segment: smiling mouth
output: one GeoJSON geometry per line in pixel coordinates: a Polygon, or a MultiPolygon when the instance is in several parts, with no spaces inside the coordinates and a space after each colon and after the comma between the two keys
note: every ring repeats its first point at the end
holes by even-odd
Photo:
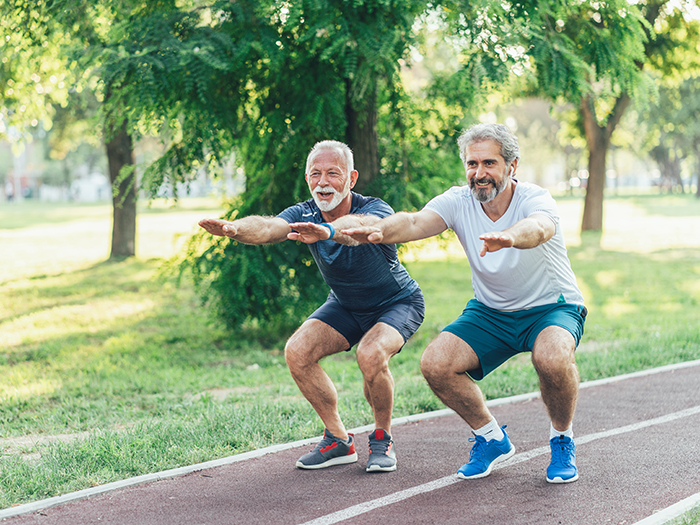
{"type": "Polygon", "coordinates": [[[317,187],[312,193],[320,197],[325,199],[327,198],[331,198],[337,193],[334,189],[334,188],[326,186],[327,187],[317,187]]]}
{"type": "Polygon", "coordinates": [[[480,181],[474,180],[473,183],[474,186],[482,188],[486,187],[490,185],[494,185],[495,187],[495,181],[492,179],[486,179],[480,181]]]}

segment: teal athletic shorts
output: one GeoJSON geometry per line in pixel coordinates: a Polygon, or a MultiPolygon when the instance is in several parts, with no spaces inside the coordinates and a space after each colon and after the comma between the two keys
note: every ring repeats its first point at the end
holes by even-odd
{"type": "Polygon", "coordinates": [[[585,306],[577,304],[557,303],[536,307],[530,309],[507,312],[493,309],[472,298],[468,303],[460,316],[443,330],[451,333],[463,340],[472,348],[480,360],[481,369],[466,371],[474,380],[480,380],[516,354],[524,352],[531,352],[536,338],[541,331],[549,326],[559,326],[572,333],[577,347],[583,334],[585,320],[587,313],[585,306]]]}

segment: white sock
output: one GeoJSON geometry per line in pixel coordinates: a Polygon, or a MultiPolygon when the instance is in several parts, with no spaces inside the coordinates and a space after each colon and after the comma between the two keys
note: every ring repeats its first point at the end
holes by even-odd
{"type": "Polygon", "coordinates": [[[555,429],[551,423],[550,424],[550,440],[555,437],[561,436],[565,436],[570,438],[573,439],[573,433],[572,426],[570,426],[567,430],[563,431],[559,431],[555,429]]]}
{"type": "Polygon", "coordinates": [[[495,418],[492,418],[491,421],[482,427],[474,430],[474,433],[483,437],[488,441],[495,439],[495,440],[500,441],[504,438],[504,434],[502,430],[499,426],[495,418]]]}

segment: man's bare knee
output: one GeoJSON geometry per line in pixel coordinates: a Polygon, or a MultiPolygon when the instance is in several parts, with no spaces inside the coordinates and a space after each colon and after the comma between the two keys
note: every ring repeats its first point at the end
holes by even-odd
{"type": "Polygon", "coordinates": [[[430,385],[442,380],[448,372],[445,366],[445,361],[442,357],[443,352],[441,348],[431,343],[425,350],[422,355],[420,360],[421,372],[430,385]]]}
{"type": "Polygon", "coordinates": [[[313,359],[311,357],[311,353],[307,344],[304,344],[304,341],[299,338],[293,336],[286,342],[284,353],[287,364],[290,370],[300,369],[313,363],[313,359]]]}
{"type": "Polygon", "coordinates": [[[532,354],[532,362],[535,369],[540,376],[557,376],[562,374],[566,375],[570,368],[575,366],[575,358],[573,350],[564,347],[560,348],[537,352],[532,354]]]}
{"type": "Polygon", "coordinates": [[[576,346],[572,335],[564,329],[556,326],[550,326],[543,330],[536,339],[532,353],[532,361],[534,366],[539,373],[556,373],[569,367],[575,362],[575,350],[576,346]]]}
{"type": "Polygon", "coordinates": [[[376,351],[371,348],[362,347],[358,347],[356,354],[357,362],[365,380],[371,384],[377,376],[388,370],[388,362],[384,355],[380,352],[376,351]]]}

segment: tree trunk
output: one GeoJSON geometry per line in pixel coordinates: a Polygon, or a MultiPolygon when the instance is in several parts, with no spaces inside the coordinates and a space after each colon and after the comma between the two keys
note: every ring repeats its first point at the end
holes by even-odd
{"type": "Polygon", "coordinates": [[[678,187],[680,193],[685,193],[682,177],[681,166],[682,160],[678,153],[679,149],[677,148],[670,149],[663,144],[661,140],[659,144],[650,150],[650,155],[654,161],[658,164],[661,175],[660,191],[666,190],[670,193],[674,193],[678,187]]]}
{"type": "Polygon", "coordinates": [[[605,172],[607,151],[609,144],[605,139],[604,134],[598,130],[591,137],[587,136],[589,152],[588,167],[589,176],[586,182],[586,189],[584,205],[584,210],[581,228],[582,231],[594,230],[602,230],[603,216],[603,207],[605,183],[605,172]]]}
{"type": "Polygon", "coordinates": [[[605,126],[599,126],[592,97],[586,97],[582,100],[581,109],[589,154],[588,168],[589,176],[587,183],[581,231],[601,231],[603,226],[603,206],[606,175],[606,159],[612,134],[630,101],[629,97],[623,93],[617,100],[613,109],[608,118],[605,126]]]}
{"type": "Polygon", "coordinates": [[[137,202],[135,164],[132,139],[127,131],[126,119],[106,144],[109,167],[109,172],[113,190],[113,223],[111,253],[110,258],[130,257],[135,255],[136,211],[136,200],[137,202]],[[128,169],[122,174],[124,168],[128,169]]]}
{"type": "Polygon", "coordinates": [[[671,166],[672,188],[679,188],[681,194],[684,194],[685,192],[682,176],[681,167],[681,159],[678,154],[678,150],[676,148],[674,151],[674,156],[672,161],[671,166]]]}
{"type": "Polygon", "coordinates": [[[354,155],[355,168],[359,175],[354,191],[361,193],[365,192],[379,174],[378,136],[377,129],[377,87],[374,82],[361,102],[361,106],[357,108],[357,103],[352,100],[352,88],[349,80],[347,84],[345,111],[348,124],[346,132],[346,142],[353,151],[354,155]]]}

